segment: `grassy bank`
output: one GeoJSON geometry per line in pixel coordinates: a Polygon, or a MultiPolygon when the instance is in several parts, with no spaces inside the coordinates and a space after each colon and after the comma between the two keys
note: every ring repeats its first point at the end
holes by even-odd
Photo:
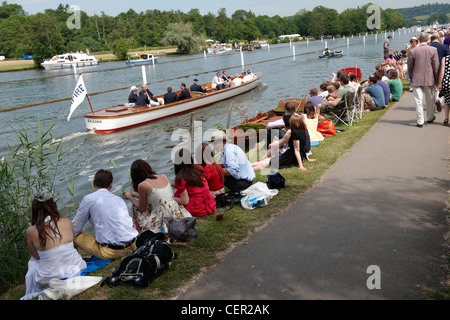
{"type": "MultiPolygon", "coordinates": [[[[0,62],[0,72],[4,72],[21,71],[35,69],[36,67],[33,60],[19,60],[14,59],[10,60],[8,59],[0,62]]],[[[130,51],[128,55],[132,58],[141,53],[145,52],[153,54],[158,56],[175,53],[177,50],[177,48],[171,47],[163,47],[159,48],[152,48],[145,51],[145,48],[141,48],[130,51]]],[[[120,61],[112,52],[100,52],[98,53],[91,53],[101,62],[105,62],[120,61]]]]}
{"type": "MultiPolygon", "coordinates": [[[[278,195],[272,199],[267,207],[248,211],[237,205],[230,211],[221,210],[224,214],[224,221],[217,222],[214,215],[198,219],[199,238],[183,247],[172,247],[179,256],[169,269],[164,272],[161,276],[146,289],[140,289],[126,284],[122,284],[114,288],[96,286],[75,298],[79,300],[147,300],[170,299],[175,298],[181,291],[185,287],[191,283],[204,271],[218,264],[226,253],[237,245],[245,245],[247,237],[268,225],[274,217],[284,212],[312,188],[319,183],[329,168],[351,149],[394,104],[390,103],[386,109],[365,114],[362,120],[351,127],[338,126],[346,131],[341,133],[336,136],[327,138],[318,146],[312,148],[313,156],[318,161],[313,163],[306,163],[307,172],[300,172],[297,167],[281,170],[281,174],[286,178],[287,189],[280,190],[278,195]]],[[[2,299],[19,299],[25,293],[25,286],[23,285],[9,291],[2,299]]],[[[118,266],[119,261],[115,261],[106,267],[90,275],[105,277],[110,275],[114,268],[118,266]]],[[[267,178],[258,174],[256,181],[266,182],[267,178]]],[[[404,81],[405,91],[410,87],[404,81]]]]}

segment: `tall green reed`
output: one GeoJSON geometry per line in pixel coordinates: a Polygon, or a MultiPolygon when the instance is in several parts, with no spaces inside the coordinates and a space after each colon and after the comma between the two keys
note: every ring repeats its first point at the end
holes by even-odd
{"type": "MultiPolygon", "coordinates": [[[[39,187],[47,187],[57,194],[56,190],[57,177],[62,174],[68,180],[62,164],[63,158],[68,148],[64,148],[61,140],[54,139],[54,124],[45,129],[38,116],[37,125],[33,127],[23,122],[20,130],[16,129],[18,141],[13,146],[9,145],[9,154],[0,160],[0,228],[1,232],[0,245],[0,292],[4,291],[13,286],[23,282],[27,269],[29,255],[26,243],[26,230],[31,224],[31,206],[34,190],[39,187]]],[[[70,182],[68,187],[70,195],[70,182]]]]}

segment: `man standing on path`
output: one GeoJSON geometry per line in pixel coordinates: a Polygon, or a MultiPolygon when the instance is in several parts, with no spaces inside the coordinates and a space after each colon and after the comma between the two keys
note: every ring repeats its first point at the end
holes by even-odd
{"type": "Polygon", "coordinates": [[[413,89],[416,104],[417,120],[417,126],[422,127],[424,123],[424,101],[427,112],[427,122],[431,123],[435,120],[434,109],[434,93],[435,87],[438,82],[438,71],[439,65],[437,49],[428,45],[427,43],[429,36],[427,32],[422,32],[419,37],[420,45],[412,50],[411,50],[408,62],[408,71],[411,81],[411,85],[413,89]]]}

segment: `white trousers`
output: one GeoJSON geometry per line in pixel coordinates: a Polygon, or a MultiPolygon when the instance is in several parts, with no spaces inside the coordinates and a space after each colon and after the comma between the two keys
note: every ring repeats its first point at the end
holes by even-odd
{"type": "Polygon", "coordinates": [[[424,115],[426,109],[427,119],[429,121],[433,120],[435,107],[435,94],[434,96],[435,86],[420,86],[418,87],[413,87],[413,91],[416,104],[417,124],[423,125],[425,121],[424,115]]]}

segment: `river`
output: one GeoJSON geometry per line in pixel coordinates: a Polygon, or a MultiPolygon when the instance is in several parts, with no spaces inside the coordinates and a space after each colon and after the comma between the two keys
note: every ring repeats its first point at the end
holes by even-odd
{"type": "MultiPolygon", "coordinates": [[[[0,113],[0,158],[8,155],[8,146],[17,145],[17,130],[21,129],[23,121],[32,127],[36,126],[38,116],[46,128],[55,123],[55,139],[63,139],[64,145],[69,147],[64,159],[63,166],[73,181],[75,202],[79,202],[84,195],[92,192],[91,180],[99,168],[110,168],[114,176],[113,192],[120,195],[123,188],[129,189],[129,167],[135,159],[146,159],[157,172],[166,174],[173,180],[172,165],[170,157],[172,149],[178,142],[171,141],[172,134],[177,128],[190,129],[190,114],[176,116],[124,131],[106,135],[99,135],[86,132],[83,114],[91,110],[86,99],[77,109],[68,123],[67,118],[70,107],[70,101],[47,104],[0,113]]],[[[385,38],[384,34],[312,41],[273,45],[256,51],[244,53],[244,68],[263,73],[262,84],[251,92],[195,111],[195,121],[202,121],[203,130],[213,129],[215,124],[220,124],[225,128],[230,107],[233,103],[231,122],[232,127],[262,111],[272,110],[281,99],[301,97],[308,94],[310,88],[319,88],[320,83],[332,79],[332,73],[344,68],[357,66],[362,69],[364,79],[373,72],[375,65],[383,60],[382,46],[385,38]],[[325,40],[330,48],[337,48],[344,51],[344,56],[340,58],[319,60],[318,56],[325,46],[325,40]]],[[[47,71],[42,69],[16,72],[0,73],[0,110],[25,105],[71,97],[78,78],[72,70],[47,71]],[[14,80],[33,79],[25,81],[14,80]],[[48,76],[66,75],[59,77],[48,76]]],[[[227,70],[228,76],[242,72],[240,53],[219,56],[206,56],[202,54],[186,56],[173,55],[160,57],[158,64],[146,67],[146,76],[153,94],[162,94],[169,85],[177,90],[181,82],[191,85],[195,77],[202,83],[211,82],[215,70],[227,70]]],[[[80,68],[89,94],[140,84],[142,80],[141,66],[125,68],[125,62],[108,62],[95,67],[80,68]]],[[[94,110],[127,102],[129,89],[94,95],[90,97],[94,110]]],[[[396,31],[390,46],[400,52],[413,35],[413,30],[396,31]]],[[[65,194],[66,180],[62,174],[59,180],[61,193],[65,194]]]]}

